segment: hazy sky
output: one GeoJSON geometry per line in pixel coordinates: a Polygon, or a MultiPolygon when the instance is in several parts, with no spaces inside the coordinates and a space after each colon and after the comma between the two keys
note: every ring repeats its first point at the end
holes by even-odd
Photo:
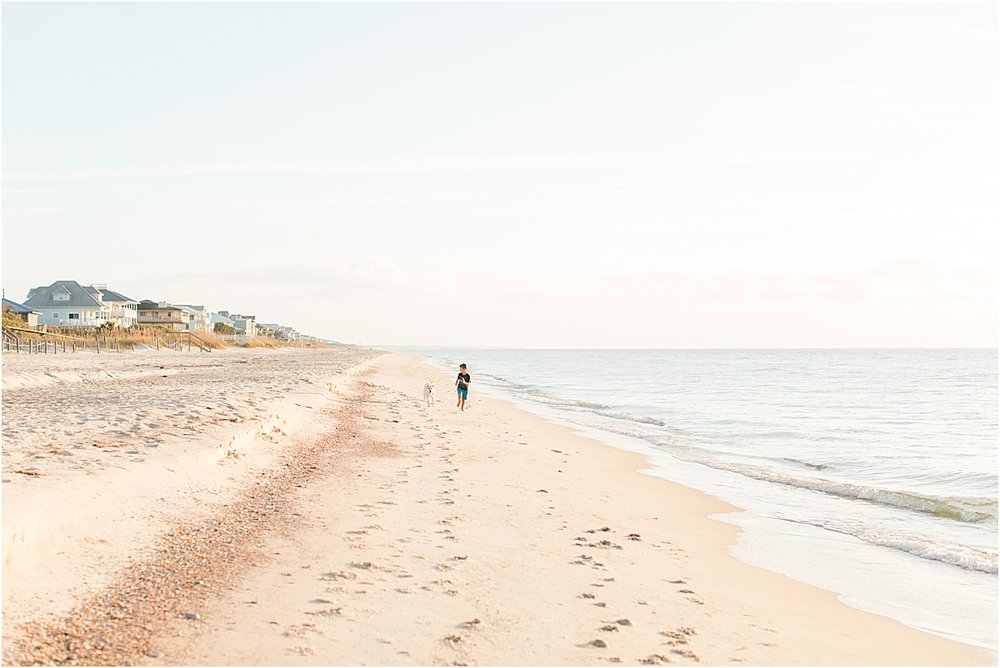
{"type": "Polygon", "coordinates": [[[23,300],[29,287],[63,279],[104,283],[134,298],[204,304],[286,323],[312,334],[357,343],[570,347],[997,346],[998,311],[998,4],[929,3],[341,4],[27,4],[3,3],[3,285],[9,298],[23,300]]]}

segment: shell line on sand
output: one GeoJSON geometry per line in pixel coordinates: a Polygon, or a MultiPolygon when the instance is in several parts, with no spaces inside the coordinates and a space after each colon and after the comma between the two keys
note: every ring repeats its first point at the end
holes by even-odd
{"type": "Polygon", "coordinates": [[[110,585],[87,599],[69,613],[56,619],[31,621],[21,625],[16,636],[5,643],[3,663],[13,665],[136,665],[161,656],[157,651],[158,633],[166,631],[179,619],[198,619],[197,609],[216,594],[233,584],[263,557],[258,550],[266,535],[300,520],[293,515],[297,489],[334,473],[355,456],[386,456],[391,445],[368,438],[359,428],[356,420],[363,416],[362,405],[372,396],[372,385],[362,380],[363,372],[354,384],[353,391],[338,409],[325,411],[332,423],[331,431],[311,441],[294,444],[282,457],[282,465],[265,473],[207,519],[189,523],[179,522],[159,537],[155,551],[149,559],[134,562],[122,570],[110,585]]]}

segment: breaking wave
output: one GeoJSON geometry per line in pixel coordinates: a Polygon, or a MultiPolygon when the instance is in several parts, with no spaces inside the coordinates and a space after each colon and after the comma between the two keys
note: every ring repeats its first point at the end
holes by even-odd
{"type": "Polygon", "coordinates": [[[998,559],[996,554],[965,545],[936,540],[920,535],[885,531],[877,529],[849,525],[829,520],[796,520],[781,518],[786,521],[809,525],[854,537],[867,543],[903,551],[921,558],[950,564],[964,569],[992,574],[998,574],[998,559]]]}
{"type": "Polygon", "coordinates": [[[702,460],[698,463],[717,469],[729,471],[755,479],[824,493],[848,499],[855,499],[927,514],[962,522],[977,523],[997,521],[997,502],[993,499],[982,497],[938,497],[907,492],[888,490],[875,487],[815,478],[802,477],[763,468],[718,461],[702,460]]]}

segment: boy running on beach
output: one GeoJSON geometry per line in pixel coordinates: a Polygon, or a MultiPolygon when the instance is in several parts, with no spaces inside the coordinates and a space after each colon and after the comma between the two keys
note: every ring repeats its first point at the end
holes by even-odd
{"type": "Polygon", "coordinates": [[[471,377],[467,372],[467,365],[462,363],[459,368],[459,372],[456,381],[456,385],[458,396],[458,402],[456,406],[461,408],[462,412],[464,410],[465,403],[468,397],[468,388],[471,381],[471,377]]]}

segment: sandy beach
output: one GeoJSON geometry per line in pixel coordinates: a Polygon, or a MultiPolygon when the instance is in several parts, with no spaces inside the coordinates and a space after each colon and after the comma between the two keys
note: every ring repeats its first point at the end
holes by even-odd
{"type": "Polygon", "coordinates": [[[635,664],[864,665],[989,665],[996,656],[849,607],[828,592],[740,562],[727,553],[738,529],[709,516],[735,509],[705,494],[639,473],[644,461],[474,391],[464,414],[454,407],[453,379],[414,357],[352,349],[103,355],[4,356],[3,402],[4,658],[7,663],[198,665],[546,665],[635,664]],[[438,386],[438,403],[425,407],[420,394],[427,379],[438,386]]]}

